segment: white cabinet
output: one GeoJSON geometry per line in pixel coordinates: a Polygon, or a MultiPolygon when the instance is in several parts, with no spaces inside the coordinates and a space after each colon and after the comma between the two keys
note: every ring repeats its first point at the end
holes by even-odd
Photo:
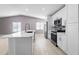
{"type": "Polygon", "coordinates": [[[49,29],[48,34],[48,39],[51,39],[51,31],[49,29]]]}
{"type": "Polygon", "coordinates": [[[50,15],[48,18],[48,39],[51,39],[51,29],[53,25],[52,21],[53,21],[52,17],[50,15]]]}
{"type": "Polygon", "coordinates": [[[58,47],[62,48],[62,37],[58,32],[57,34],[57,43],[58,47]]]}
{"type": "Polygon", "coordinates": [[[68,4],[67,6],[66,4],[67,10],[67,23],[71,23],[78,22],[78,4],[68,4]]]}
{"type": "Polygon", "coordinates": [[[66,54],[67,52],[67,41],[65,32],[58,32],[57,35],[57,43],[58,47],[62,49],[66,54]]]}
{"type": "Polygon", "coordinates": [[[60,10],[54,15],[52,16],[53,20],[53,24],[54,22],[54,20],[62,18],[62,25],[65,26],[66,25],[67,15],[67,7],[66,6],[60,10]]]}
{"type": "Polygon", "coordinates": [[[68,49],[67,50],[67,54],[71,55],[75,55],[79,54],[79,40],[78,36],[79,32],[79,29],[78,25],[79,27],[78,20],[79,17],[78,16],[79,11],[78,10],[78,4],[69,4],[67,5],[66,5],[68,13],[67,11],[67,16],[68,14],[67,19],[66,29],[67,33],[66,31],[67,35],[67,39],[68,41],[67,42],[68,46],[67,44],[68,49]]]}
{"type": "Polygon", "coordinates": [[[78,29],[79,31],[78,27],[78,23],[74,23],[70,24],[67,24],[67,33],[68,45],[68,54],[72,55],[79,54],[79,45],[78,32],[79,34],[78,29]]]}
{"type": "MultiPolygon", "coordinates": [[[[79,36],[78,38],[79,34],[79,14],[78,16],[79,12],[79,5],[77,4],[66,4],[64,8],[59,11],[54,15],[52,16],[53,20],[53,24],[54,24],[54,20],[56,20],[58,18],[62,18],[62,25],[65,25],[66,27],[66,32],[64,33],[59,33],[58,31],[57,36],[57,44],[62,50],[68,54],[74,55],[75,54],[79,54],[79,36]]],[[[51,21],[50,20],[50,22],[51,22],[51,21]]]]}

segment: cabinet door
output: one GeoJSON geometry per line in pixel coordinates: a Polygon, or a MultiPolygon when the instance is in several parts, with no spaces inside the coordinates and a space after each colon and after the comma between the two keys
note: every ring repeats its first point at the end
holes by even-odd
{"type": "Polygon", "coordinates": [[[64,34],[62,34],[62,49],[66,54],[67,52],[67,42],[66,35],[64,34]]]}
{"type": "Polygon", "coordinates": [[[48,30],[48,39],[51,39],[51,30],[48,30]]]}
{"type": "Polygon", "coordinates": [[[71,55],[76,54],[78,54],[79,52],[79,48],[78,50],[79,45],[77,44],[79,43],[78,36],[78,32],[79,34],[78,29],[78,23],[73,23],[71,24],[67,24],[67,33],[68,45],[68,54],[73,54],[71,55]]]}
{"type": "Polygon", "coordinates": [[[59,35],[57,35],[57,44],[62,50],[62,37],[59,35]]]}
{"type": "Polygon", "coordinates": [[[69,14],[67,14],[68,16],[67,23],[79,22],[78,21],[78,4],[70,4],[66,5],[68,8],[67,7],[68,11],[67,13],[69,14]]]}
{"type": "Polygon", "coordinates": [[[59,33],[58,32],[57,39],[57,43],[60,48],[66,53],[67,53],[67,42],[66,37],[66,33],[61,33],[63,32],[59,33]]]}

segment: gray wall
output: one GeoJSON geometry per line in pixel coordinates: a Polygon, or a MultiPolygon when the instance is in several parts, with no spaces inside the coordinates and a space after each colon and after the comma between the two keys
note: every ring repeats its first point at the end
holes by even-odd
{"type": "Polygon", "coordinates": [[[0,34],[8,34],[13,33],[12,30],[12,22],[21,22],[22,24],[22,28],[21,26],[22,30],[25,30],[25,24],[29,23],[31,27],[30,29],[32,30],[36,30],[36,22],[46,22],[42,19],[36,18],[27,16],[19,15],[18,16],[14,16],[8,17],[0,18],[0,34]]]}

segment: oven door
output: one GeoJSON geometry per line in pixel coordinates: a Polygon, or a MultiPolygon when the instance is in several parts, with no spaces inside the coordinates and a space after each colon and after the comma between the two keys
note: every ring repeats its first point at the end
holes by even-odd
{"type": "Polygon", "coordinates": [[[51,35],[51,39],[55,44],[56,46],[57,42],[57,34],[52,32],[51,35]]]}

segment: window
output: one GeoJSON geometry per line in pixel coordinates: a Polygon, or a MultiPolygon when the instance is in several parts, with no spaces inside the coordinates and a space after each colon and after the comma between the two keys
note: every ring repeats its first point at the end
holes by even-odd
{"type": "Polygon", "coordinates": [[[17,32],[21,31],[21,22],[13,22],[13,32],[17,32]]]}
{"type": "Polygon", "coordinates": [[[39,30],[43,30],[44,28],[44,24],[41,22],[37,22],[36,25],[36,29],[39,30]]]}

